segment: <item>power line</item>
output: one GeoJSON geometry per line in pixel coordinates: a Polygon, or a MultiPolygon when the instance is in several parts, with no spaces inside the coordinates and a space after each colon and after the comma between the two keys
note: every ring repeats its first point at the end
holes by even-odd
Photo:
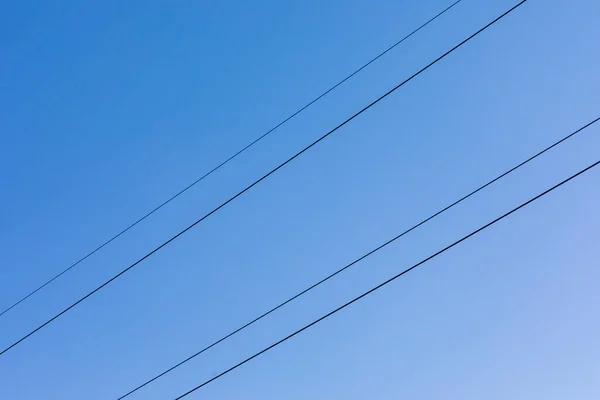
{"type": "Polygon", "coordinates": [[[282,339],[274,343],[214,377],[206,381],[178,397],[174,400],[179,400],[243,365],[313,326],[354,303],[383,287],[407,273],[415,269],[452,248],[505,218],[551,192],[568,182],[597,166],[600,162],[598,161],[529,200],[499,217],[449,245],[389,279],[383,282],[371,289],[307,325],[282,339]]]}
{"type": "Polygon", "coordinates": [[[336,131],[357,117],[406,84],[462,46],[528,1],[529,0],[523,0],[516,5],[452,48],[408,78],[397,85],[325,134],[282,163],[205,215],[160,245],[126,268],[121,271],[87,294],[15,342],[0,352],[0,356],[16,346],[79,304],[105,287],[152,255],[160,250],[194,227],[201,222],[227,205],[264,180],[322,141],[336,131]]]}
{"type": "Polygon", "coordinates": [[[228,158],[206,173],[178,192],[143,216],[109,239],[56,275],[7,308],[0,312],[0,317],[17,306],[87,259],[152,215],[200,182],[227,164],[292,119],[320,100],[334,90],[386,54],[430,24],[461,2],[463,0],[458,0],[440,12],[407,35],[370,60],[359,68],[331,87],[276,125],[228,158]]]}
{"type": "Polygon", "coordinates": [[[372,250],[305,289],[235,330],[171,367],[141,384],[132,390],[121,396],[116,400],[121,400],[162,377],[210,349],[221,343],[240,332],[291,302],[307,293],[358,263],[392,243],[466,200],[491,185],[532,161],[557,146],[599,121],[599,117],[561,139],[491,180],[437,212],[382,244],[372,250]]]}

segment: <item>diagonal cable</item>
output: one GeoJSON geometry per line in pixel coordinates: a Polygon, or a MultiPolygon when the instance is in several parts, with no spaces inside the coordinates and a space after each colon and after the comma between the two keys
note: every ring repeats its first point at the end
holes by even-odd
{"type": "Polygon", "coordinates": [[[440,17],[463,0],[458,0],[434,16],[407,35],[370,60],[366,63],[302,107],[260,136],[200,177],[162,203],[94,249],[62,271],[2,311],[0,317],[14,308],[41,290],[99,251],[155,213],[200,182],[205,179],[249,149],[292,119],[317,102],[386,54],[417,33],[440,17]]]}
{"type": "Polygon", "coordinates": [[[338,275],[387,246],[454,207],[481,191],[515,171],[581,132],[599,121],[599,117],[559,140],[513,167],[464,196],[413,226],[373,249],[367,253],[315,283],[245,324],[181,361],[131,390],[116,400],[121,400],[166,375],[191,360],[223,342],[276,311],[338,275]]]}
{"type": "Polygon", "coordinates": [[[523,0],[492,21],[437,58],[366,106],[307,146],[248,186],[208,213],[145,255],[141,258],[112,277],[69,306],[16,341],[0,352],[1,356],[33,335],[114,281],[154,254],[203,221],[242,195],[303,154],[338,130],[409,82],[430,68],[467,43],[506,16],[528,1],[529,0],[523,0]]]}
{"type": "Polygon", "coordinates": [[[419,267],[429,261],[479,233],[507,217],[560,187],[590,170],[600,164],[600,160],[559,183],[492,221],[488,223],[444,248],[416,264],[385,281],[366,292],[337,308],[298,330],[249,357],[239,363],[197,386],[176,398],[175,400],[179,400],[227,374],[297,335],[360,300],[392,282],[409,272],[419,267]]]}

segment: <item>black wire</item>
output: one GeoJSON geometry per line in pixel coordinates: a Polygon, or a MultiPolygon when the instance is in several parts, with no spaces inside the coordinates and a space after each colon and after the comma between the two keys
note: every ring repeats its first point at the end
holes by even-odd
{"type": "Polygon", "coordinates": [[[515,208],[481,227],[414,265],[371,289],[339,307],[307,325],[291,334],[256,353],[250,357],[197,386],[174,400],[179,400],[208,384],[232,371],[255,358],[277,346],[338,312],[404,275],[459,244],[519,210],[549,193],[600,164],[600,160],[598,161],[552,187],[541,193],[515,208]]]}
{"type": "Polygon", "coordinates": [[[0,352],[0,356],[8,351],[70,310],[106,286],[161,249],[234,200],[307,151],[322,141],[333,133],[382,100],[406,84],[462,46],[523,4],[529,0],[522,0],[521,2],[458,44],[405,80],[400,83],[322,136],[288,159],[226,201],[154,249],[138,260],[60,312],[0,352]]]}
{"type": "Polygon", "coordinates": [[[439,211],[406,230],[343,267],[293,296],[242,326],[180,362],[145,382],[117,399],[122,400],[137,391],[167,374],[196,357],[238,333],[291,302],[324,283],[380,250],[440,215],[471,197],[477,193],[508,175],[579,133],[599,121],[599,117],[549,146],[522,162],[493,179],[439,211]]]}
{"type": "Polygon", "coordinates": [[[206,178],[237,157],[305,110],[317,102],[325,96],[350,79],[374,62],[430,24],[461,2],[463,0],[458,0],[433,17],[406,36],[392,45],[330,88],[286,118],[253,141],[193,182],[159,205],[139,219],[99,246],[58,274],[1,312],[0,317],[51,283],[100,250],[143,221],[156,212],[206,178]]]}

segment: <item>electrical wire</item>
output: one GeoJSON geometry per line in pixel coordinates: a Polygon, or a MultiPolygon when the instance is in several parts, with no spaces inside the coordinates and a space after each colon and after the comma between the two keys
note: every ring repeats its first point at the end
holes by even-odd
{"type": "Polygon", "coordinates": [[[440,210],[375,248],[341,268],[315,283],[266,312],[257,317],[190,356],[131,390],[116,400],[121,400],[125,398],[169,373],[198,356],[221,343],[252,325],[324,283],[348,269],[416,229],[439,216],[459,204],[520,168],[562,143],[573,137],[587,128],[600,121],[599,117],[559,140],[491,180],[440,210]]]}
{"type": "Polygon", "coordinates": [[[590,170],[600,164],[600,160],[580,171],[515,208],[456,241],[389,279],[383,282],[357,297],[328,313],[316,320],[278,341],[215,376],[176,398],[175,400],[179,400],[187,396],[195,391],[220,378],[227,374],[297,335],[340,311],[399,278],[429,261],[479,233],[544,196],[570,181],[590,170]]]}
{"type": "Polygon", "coordinates": [[[443,54],[397,85],[325,134],[267,173],[214,209],[145,255],[135,262],[112,277],[66,308],[1,351],[0,356],[4,354],[72,309],[102,289],[145,260],[212,215],[288,164],[360,115],[421,74],[473,39],[474,38],[527,2],[529,0],[523,0],[511,8],[443,54]]]}
{"type": "Polygon", "coordinates": [[[0,317],[29,298],[96,253],[155,213],[168,204],[203,180],[236,158],[250,148],[285,124],[356,75],[383,56],[417,33],[450,10],[463,0],[458,0],[434,16],[407,35],[370,60],[359,68],[331,87],[276,125],[222,162],[159,205],[109,239],[56,275],[2,311],[0,317]]]}

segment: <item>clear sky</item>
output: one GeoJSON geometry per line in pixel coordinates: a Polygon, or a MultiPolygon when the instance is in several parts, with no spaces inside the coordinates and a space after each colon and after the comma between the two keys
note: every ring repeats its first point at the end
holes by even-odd
{"type": "MultiPolygon", "coordinates": [[[[123,277],[0,358],[0,399],[113,399],[366,252],[599,115],[600,72],[600,2],[593,0],[529,0],[523,7],[123,277]]],[[[4,308],[126,226],[450,4],[451,0],[382,1],[108,1],[89,2],[5,1],[0,7],[0,306],[4,308]]],[[[597,399],[600,392],[599,245],[600,170],[594,170],[337,315],[190,396],[194,399],[544,399],[597,399]]],[[[42,292],[0,318],[0,349],[5,347],[192,222],[515,4],[515,0],[465,0],[457,7],[261,143],[42,292]]],[[[286,308],[137,393],[131,399],[171,399],[425,257],[600,158],[600,126],[595,126],[518,172],[286,308]]]]}

